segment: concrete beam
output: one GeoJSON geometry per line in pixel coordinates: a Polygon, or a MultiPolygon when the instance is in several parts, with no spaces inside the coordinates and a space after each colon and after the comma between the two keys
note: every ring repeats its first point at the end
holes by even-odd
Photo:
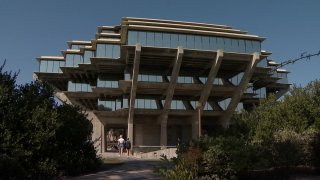
{"type": "Polygon", "coordinates": [[[230,119],[236,108],[237,107],[240,100],[252,76],[260,57],[260,54],[256,52],[257,53],[253,53],[252,58],[252,59],[248,64],[241,80],[240,83],[235,90],[235,91],[227,108],[224,114],[221,119],[222,120],[222,124],[224,128],[228,128],[229,127],[230,119]]]}
{"type": "Polygon", "coordinates": [[[176,58],[174,62],[173,69],[171,75],[170,81],[168,86],[165,98],[165,102],[163,107],[163,111],[160,116],[159,119],[161,122],[161,134],[160,145],[164,147],[167,146],[167,124],[168,114],[170,110],[171,106],[171,104],[175,88],[181,65],[181,64],[183,57],[183,48],[178,46],[176,58]]]}
{"type": "Polygon", "coordinates": [[[138,78],[140,61],[141,49],[141,45],[139,44],[136,45],[135,53],[133,71],[132,82],[130,96],[130,101],[128,119],[128,132],[127,136],[128,136],[134,145],[133,132],[133,122],[135,103],[137,86],[137,82],[138,78]]]}
{"type": "Polygon", "coordinates": [[[208,75],[207,80],[202,91],[200,98],[197,104],[197,106],[196,113],[194,118],[192,135],[193,139],[200,138],[201,134],[201,115],[203,111],[205,105],[211,93],[213,85],[214,80],[216,77],[221,64],[221,62],[223,58],[223,51],[218,49],[215,60],[212,63],[210,71],[208,75]]]}

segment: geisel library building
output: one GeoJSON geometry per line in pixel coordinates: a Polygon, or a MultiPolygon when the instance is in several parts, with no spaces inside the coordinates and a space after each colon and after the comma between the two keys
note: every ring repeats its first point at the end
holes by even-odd
{"type": "Polygon", "coordinates": [[[86,111],[93,124],[93,140],[99,152],[105,152],[115,143],[120,134],[131,139],[134,147],[166,147],[176,145],[178,137],[182,142],[197,138],[205,133],[209,134],[218,124],[228,128],[230,122],[230,118],[233,113],[245,109],[251,109],[270,93],[280,97],[288,90],[287,71],[283,69],[272,70],[278,64],[267,57],[272,53],[260,49],[265,38],[223,25],[141,18],[122,18],[119,26],[99,26],[94,40],[86,41],[69,41],[67,50],[62,51],[62,56],[42,56],[37,58],[40,64],[39,71],[34,73],[34,78],[48,82],[56,88],[56,96],[61,100],[83,107],[86,111]]]}

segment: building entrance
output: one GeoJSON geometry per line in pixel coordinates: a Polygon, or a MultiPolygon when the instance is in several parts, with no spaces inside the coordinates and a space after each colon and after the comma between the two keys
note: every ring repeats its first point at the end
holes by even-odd
{"type": "Polygon", "coordinates": [[[126,138],[126,128],[122,127],[105,127],[105,141],[106,139],[105,147],[106,145],[105,150],[109,152],[116,151],[118,151],[118,146],[117,148],[118,141],[117,141],[120,137],[121,134],[123,138],[126,138]]]}

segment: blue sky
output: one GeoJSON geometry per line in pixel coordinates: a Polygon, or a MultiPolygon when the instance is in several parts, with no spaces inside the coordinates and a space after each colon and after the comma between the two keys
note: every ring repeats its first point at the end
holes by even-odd
{"type": "MultiPolygon", "coordinates": [[[[240,1],[232,0],[217,1],[213,0],[181,0],[177,1],[169,0],[120,0],[116,1],[100,0],[28,0],[0,0],[0,63],[7,59],[6,70],[21,71],[17,81],[18,84],[30,82],[34,71],[38,71],[39,66],[35,58],[44,55],[61,55],[60,51],[67,48],[66,41],[73,40],[89,40],[93,39],[99,25],[119,25],[121,17],[141,17],[200,22],[228,25],[238,29],[247,31],[251,34],[259,35],[268,38],[263,43],[262,48],[273,53],[270,58],[280,62],[297,57],[303,52],[314,53],[320,51],[320,0],[314,0],[244,0],[240,1]]],[[[304,86],[314,79],[320,79],[320,55],[308,61],[299,62],[285,67],[290,71],[289,82],[304,86]]]]}

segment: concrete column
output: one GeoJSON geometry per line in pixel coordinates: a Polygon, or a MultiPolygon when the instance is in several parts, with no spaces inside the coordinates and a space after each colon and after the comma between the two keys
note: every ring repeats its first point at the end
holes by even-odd
{"type": "Polygon", "coordinates": [[[193,127],[193,139],[195,139],[200,138],[202,129],[201,124],[202,126],[201,117],[204,107],[209,97],[212,90],[214,80],[216,77],[222,61],[223,57],[223,52],[220,48],[217,52],[216,56],[214,61],[212,62],[210,71],[208,75],[207,80],[202,91],[200,98],[197,104],[196,112],[193,118],[194,122],[195,121],[192,126],[198,126],[198,130],[196,130],[196,127],[193,127]]]}
{"type": "Polygon", "coordinates": [[[106,146],[105,131],[105,125],[101,123],[101,153],[104,153],[106,151],[105,146],[106,146]]]}
{"type": "Polygon", "coordinates": [[[260,57],[259,52],[258,54],[257,52],[252,55],[252,60],[249,62],[242,78],[239,85],[237,87],[234,92],[230,102],[224,114],[221,118],[222,124],[224,128],[228,128],[229,127],[230,119],[236,108],[245,90],[245,89],[249,82],[252,76],[260,57]]]}
{"type": "Polygon", "coordinates": [[[160,146],[165,147],[167,146],[167,124],[168,114],[170,110],[171,106],[172,99],[173,97],[176,84],[177,78],[179,74],[180,69],[183,56],[183,49],[182,47],[178,47],[177,51],[177,55],[173,65],[173,67],[170,80],[169,85],[166,92],[165,97],[165,102],[163,108],[162,114],[159,117],[159,119],[161,123],[161,129],[160,142],[160,146]]]}
{"type": "Polygon", "coordinates": [[[167,145],[167,123],[166,121],[162,121],[161,123],[160,140],[161,149],[164,149],[167,145]]]}
{"type": "Polygon", "coordinates": [[[133,71],[132,81],[130,97],[130,102],[128,118],[128,137],[131,141],[133,145],[134,144],[133,133],[133,122],[135,103],[137,86],[137,82],[139,71],[140,60],[141,50],[141,45],[139,44],[136,45],[135,53],[133,71]]]}
{"type": "Polygon", "coordinates": [[[194,116],[193,115],[191,119],[192,129],[192,139],[197,139],[200,137],[201,129],[201,125],[200,127],[201,121],[201,119],[199,119],[199,115],[201,118],[200,109],[197,109],[194,116]]]}

